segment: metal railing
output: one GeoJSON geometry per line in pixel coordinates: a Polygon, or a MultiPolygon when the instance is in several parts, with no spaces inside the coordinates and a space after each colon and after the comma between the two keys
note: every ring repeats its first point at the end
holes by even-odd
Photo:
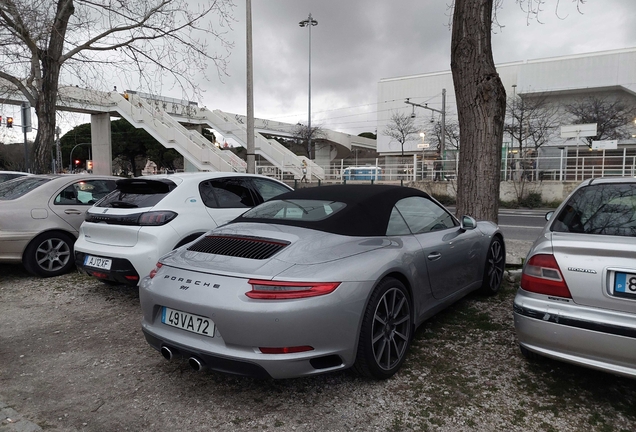
{"type": "MultiPolygon", "coordinates": [[[[597,152],[575,156],[509,158],[502,160],[501,169],[501,180],[516,181],[581,181],[585,179],[603,177],[636,177],[636,151],[631,154],[625,153],[619,156],[607,156],[597,152]]],[[[454,159],[448,159],[441,161],[441,169],[436,169],[434,160],[417,160],[405,158],[402,162],[386,163],[384,158],[372,159],[359,159],[355,161],[340,160],[323,167],[325,172],[325,179],[332,181],[344,180],[377,181],[416,181],[420,180],[431,181],[452,181],[457,178],[458,160],[454,159]],[[352,175],[354,171],[362,174],[352,175]]]]}

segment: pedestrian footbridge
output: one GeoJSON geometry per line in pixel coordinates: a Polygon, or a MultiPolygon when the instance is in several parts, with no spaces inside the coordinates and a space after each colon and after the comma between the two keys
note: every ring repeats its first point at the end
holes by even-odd
{"type": "MultiPolygon", "coordinates": [[[[187,170],[234,172],[246,172],[246,162],[231,151],[220,148],[199,133],[203,127],[209,127],[226,140],[230,139],[247,148],[247,130],[245,117],[199,106],[195,103],[129,91],[122,93],[115,91],[107,92],[70,86],[59,88],[58,109],[91,114],[92,150],[94,173],[109,175],[112,171],[112,157],[110,137],[110,116],[122,117],[135,127],[144,129],[165,147],[174,149],[184,157],[187,170]]],[[[301,179],[303,165],[307,166],[308,176],[315,181],[325,179],[324,170],[320,165],[304,156],[298,156],[274,139],[265,137],[278,136],[292,137],[294,125],[255,118],[255,153],[263,158],[283,176],[301,179]]],[[[337,157],[346,157],[354,147],[375,149],[375,140],[350,135],[333,131],[326,131],[326,138],[321,139],[322,144],[316,157],[325,165],[337,157]]],[[[5,103],[22,103],[22,96],[16,92],[16,98],[5,98],[5,103]]]]}

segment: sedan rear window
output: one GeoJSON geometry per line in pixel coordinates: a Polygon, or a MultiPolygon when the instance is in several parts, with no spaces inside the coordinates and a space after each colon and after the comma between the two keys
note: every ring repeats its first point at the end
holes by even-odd
{"type": "Polygon", "coordinates": [[[141,179],[124,179],[117,181],[117,188],[96,205],[99,207],[116,208],[137,208],[152,207],[159,203],[162,199],[178,186],[170,180],[166,179],[157,180],[141,179]]]}
{"type": "Polygon", "coordinates": [[[24,176],[23,178],[19,178],[6,182],[0,183],[0,200],[12,200],[20,197],[35,189],[51,180],[51,178],[47,178],[24,176]]]}
{"type": "Polygon", "coordinates": [[[577,190],[559,213],[552,226],[552,231],[591,234],[636,237],[636,184],[629,184],[615,183],[613,184],[594,184],[577,190]]]}
{"type": "Polygon", "coordinates": [[[325,219],[341,210],[347,205],[341,202],[317,200],[273,200],[262,204],[248,211],[242,215],[242,218],[249,219],[265,219],[288,220],[318,221],[325,219]]]}

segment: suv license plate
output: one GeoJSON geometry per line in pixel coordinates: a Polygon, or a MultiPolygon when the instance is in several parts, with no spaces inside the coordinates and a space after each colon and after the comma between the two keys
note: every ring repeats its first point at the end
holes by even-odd
{"type": "Polygon", "coordinates": [[[176,310],[166,307],[162,307],[161,322],[167,325],[182,329],[194,333],[210,337],[214,336],[215,325],[213,321],[208,318],[176,310]]]}
{"type": "Polygon", "coordinates": [[[85,257],[84,264],[86,266],[96,268],[104,270],[111,270],[112,260],[110,259],[104,258],[88,255],[85,257]]]}
{"type": "Polygon", "coordinates": [[[618,296],[627,297],[631,297],[636,298],[636,274],[633,274],[616,272],[615,275],[614,294],[618,296]]]}

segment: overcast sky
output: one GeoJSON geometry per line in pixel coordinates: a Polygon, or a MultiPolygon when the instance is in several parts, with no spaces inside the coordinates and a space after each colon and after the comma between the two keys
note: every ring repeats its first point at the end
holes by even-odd
{"type": "MultiPolygon", "coordinates": [[[[307,122],[308,96],[308,28],[299,27],[298,22],[307,18],[309,13],[319,22],[311,31],[312,123],[354,134],[375,130],[375,113],[377,109],[377,83],[384,78],[450,70],[449,1],[443,0],[252,0],[254,68],[254,94],[255,116],[293,123],[307,122]]],[[[528,19],[515,0],[503,0],[502,8],[498,12],[499,27],[494,28],[493,45],[495,63],[500,63],[632,47],[636,47],[636,5],[633,0],[587,0],[579,14],[572,0],[561,0],[559,10],[555,10],[556,0],[547,0],[540,22],[528,19]]],[[[245,1],[237,0],[236,22],[229,36],[236,44],[230,58],[229,75],[220,84],[212,71],[202,103],[208,107],[241,114],[246,113],[245,42],[245,1]]]]}
{"type": "MultiPolygon", "coordinates": [[[[449,0],[252,0],[254,68],[254,100],[256,117],[294,123],[307,121],[308,97],[308,29],[297,25],[311,13],[318,22],[311,32],[312,124],[353,134],[369,131],[374,133],[377,107],[377,84],[383,78],[450,70],[449,0]]],[[[502,8],[498,12],[499,27],[494,28],[493,45],[495,63],[500,63],[632,47],[636,47],[636,5],[633,0],[587,0],[579,14],[572,0],[560,0],[559,11],[555,10],[556,0],[547,0],[539,22],[527,19],[516,0],[503,0],[502,8]]],[[[236,21],[227,36],[235,45],[230,55],[228,73],[221,83],[211,65],[208,82],[202,81],[204,92],[200,105],[240,114],[246,114],[246,97],[245,0],[235,0],[237,6],[234,14],[236,21]]],[[[127,85],[122,81],[117,87],[122,91],[127,85]]],[[[164,95],[180,98],[180,93],[164,95]]],[[[89,121],[87,117],[77,123],[89,121]]]]}

